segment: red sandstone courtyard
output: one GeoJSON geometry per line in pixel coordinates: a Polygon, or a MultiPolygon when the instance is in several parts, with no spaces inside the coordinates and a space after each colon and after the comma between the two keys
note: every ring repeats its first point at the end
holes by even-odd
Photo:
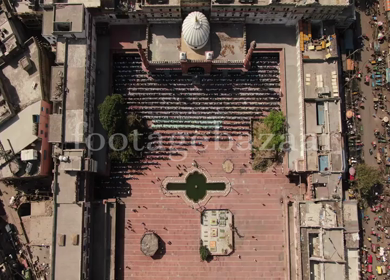
{"type": "Polygon", "coordinates": [[[202,78],[200,87],[194,87],[192,77],[185,77],[178,73],[153,75],[149,78],[141,69],[138,55],[126,54],[114,55],[114,91],[124,96],[130,112],[135,112],[147,120],[151,129],[161,137],[159,141],[155,139],[150,141],[151,147],[162,146],[159,150],[144,152],[144,159],[125,165],[112,165],[111,178],[124,177],[129,187],[128,195],[122,198],[124,206],[123,223],[118,244],[123,243],[123,251],[118,254],[120,271],[118,275],[124,279],[211,279],[215,280],[238,279],[288,279],[288,238],[286,234],[286,202],[300,192],[298,186],[289,182],[285,163],[276,167],[276,174],[271,169],[264,173],[253,171],[251,165],[250,130],[250,120],[259,118],[271,110],[284,110],[284,98],[280,91],[284,87],[283,72],[283,62],[274,67],[262,66],[263,60],[274,60],[279,56],[269,57],[260,51],[254,60],[252,69],[245,76],[237,75],[224,77],[220,75],[202,78]],[[200,224],[202,207],[191,207],[180,197],[165,196],[162,189],[162,181],[167,177],[184,176],[194,160],[213,177],[224,177],[231,183],[232,189],[226,196],[211,198],[205,206],[206,209],[228,209],[234,214],[234,252],[228,256],[219,256],[208,262],[201,262],[199,251],[201,232],[200,224]],[[145,231],[154,231],[166,245],[152,258],[145,256],[140,249],[140,241],[145,231]],[[230,173],[225,173],[221,164],[228,159],[234,163],[234,170],[230,173]],[[276,83],[269,77],[274,68],[281,83],[276,83]],[[217,124],[218,130],[213,129],[217,124]]]}
{"type": "Polygon", "coordinates": [[[130,112],[136,113],[144,118],[153,132],[160,135],[160,139],[151,139],[148,144],[152,147],[161,146],[159,150],[145,150],[143,160],[121,165],[112,164],[110,181],[104,183],[106,188],[116,192],[123,190],[121,212],[118,217],[117,264],[117,279],[143,279],[147,280],[188,279],[194,280],[207,279],[214,280],[241,279],[287,279],[289,274],[288,264],[287,201],[301,193],[299,187],[288,179],[286,162],[264,173],[252,170],[250,141],[251,121],[261,118],[273,110],[285,110],[285,62],[283,49],[256,49],[252,58],[252,68],[246,73],[214,74],[195,80],[193,76],[185,76],[175,72],[147,75],[141,67],[141,60],[136,49],[136,42],[147,43],[141,40],[123,40],[120,30],[111,34],[111,46],[113,73],[111,84],[114,93],[122,94],[130,112]],[[168,177],[185,176],[194,161],[212,177],[224,177],[231,183],[231,191],[225,196],[211,198],[204,207],[190,206],[180,197],[165,195],[162,185],[163,180],[168,177]],[[199,252],[201,233],[201,213],[202,209],[229,209],[234,216],[234,250],[230,255],[214,257],[210,262],[201,261],[199,252]],[[146,231],[153,231],[160,237],[164,244],[154,257],[145,256],[141,251],[140,245],[141,239],[146,231]],[[230,174],[223,170],[222,163],[227,159],[233,161],[234,169],[230,174]]]}
{"type": "Polygon", "coordinates": [[[214,150],[213,144],[206,151],[199,155],[194,151],[190,151],[186,160],[177,162],[169,161],[160,161],[158,166],[150,166],[151,170],[146,170],[143,175],[136,176],[136,180],[131,180],[131,196],[123,199],[126,206],[125,220],[130,220],[133,231],[125,228],[124,239],[124,267],[124,279],[225,279],[286,279],[287,271],[286,228],[285,203],[281,203],[281,199],[287,200],[287,196],[299,192],[298,187],[290,183],[279,167],[275,176],[272,172],[260,173],[252,171],[248,164],[249,152],[239,151],[236,146],[230,151],[214,150]],[[158,178],[162,179],[166,176],[177,176],[180,171],[176,168],[176,164],[191,166],[193,158],[213,176],[223,176],[229,179],[234,189],[226,197],[212,198],[206,205],[206,209],[229,209],[234,215],[234,224],[242,238],[235,234],[234,239],[234,252],[229,256],[218,257],[210,262],[201,262],[199,254],[200,229],[200,213],[188,206],[181,198],[167,197],[162,193],[158,178]],[[140,240],[146,229],[155,231],[166,244],[166,251],[163,255],[158,253],[155,259],[143,255],[140,249],[140,240]],[[226,174],[222,168],[222,164],[225,159],[230,159],[234,162],[235,168],[231,174],[226,174]]]}

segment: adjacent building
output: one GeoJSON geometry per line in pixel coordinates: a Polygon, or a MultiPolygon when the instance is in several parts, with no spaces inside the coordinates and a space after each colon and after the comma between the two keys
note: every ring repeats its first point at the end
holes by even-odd
{"type": "Polygon", "coordinates": [[[291,279],[300,279],[304,280],[315,279],[327,280],[336,279],[358,279],[359,267],[359,243],[357,201],[342,202],[338,200],[327,199],[329,200],[297,201],[290,205],[290,223],[290,241],[292,244],[290,247],[290,265],[294,260],[296,265],[290,266],[290,273],[291,279]]]}
{"type": "Polygon", "coordinates": [[[8,180],[21,178],[26,179],[51,175],[51,169],[52,163],[51,156],[51,149],[48,139],[49,116],[52,108],[49,102],[49,82],[50,70],[46,50],[42,48],[41,43],[34,38],[30,38],[19,51],[0,66],[0,87],[2,102],[0,124],[0,180],[8,180]]]}

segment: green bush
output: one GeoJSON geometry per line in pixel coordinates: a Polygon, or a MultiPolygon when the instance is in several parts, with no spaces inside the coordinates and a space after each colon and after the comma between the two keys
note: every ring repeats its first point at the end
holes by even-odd
{"type": "Polygon", "coordinates": [[[284,135],[285,131],[286,124],[285,126],[286,121],[285,117],[281,111],[271,111],[269,115],[268,116],[264,118],[264,122],[267,127],[272,134],[274,134],[274,136],[270,142],[269,144],[268,142],[267,148],[270,148],[275,147],[275,149],[278,153],[280,151],[281,145],[284,141],[285,139],[284,135]]]}
{"type": "Polygon", "coordinates": [[[210,253],[209,249],[206,246],[202,245],[201,245],[199,250],[200,252],[200,256],[202,261],[208,260],[206,259],[209,257],[210,253]]]}

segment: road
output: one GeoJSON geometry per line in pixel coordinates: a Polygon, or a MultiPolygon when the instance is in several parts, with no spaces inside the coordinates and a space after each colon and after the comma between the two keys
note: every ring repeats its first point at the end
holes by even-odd
{"type": "MultiPolygon", "coordinates": [[[[382,127],[380,119],[388,115],[380,109],[375,112],[374,107],[373,96],[371,84],[367,85],[364,82],[364,77],[367,73],[365,65],[370,65],[371,54],[373,54],[372,50],[367,51],[365,46],[361,54],[361,60],[359,63],[360,70],[364,74],[361,83],[361,90],[366,98],[365,103],[365,109],[360,111],[362,120],[361,123],[363,126],[364,132],[362,138],[364,145],[364,157],[365,163],[372,166],[378,166],[375,157],[376,152],[372,155],[369,154],[369,149],[372,148],[371,142],[376,140],[374,136],[374,129],[379,129],[383,133],[384,128],[382,127]],[[376,117],[372,116],[376,113],[376,117]]],[[[369,22],[372,16],[366,16],[364,12],[358,10],[361,21],[361,30],[362,34],[366,34],[370,38],[369,42],[365,40],[365,45],[369,47],[369,43],[373,41],[374,28],[372,28],[369,22]]],[[[381,12],[378,16],[378,21],[386,22],[385,14],[381,12]]],[[[388,45],[385,41],[381,46],[381,50],[388,51],[388,45]]],[[[383,11],[384,0],[380,0],[381,11],[383,11]]],[[[364,8],[366,2],[362,0],[361,4],[364,8]]],[[[387,89],[383,89],[382,92],[387,93],[387,89]]],[[[387,105],[390,107],[387,101],[387,105]]]]}
{"type": "MultiPolygon", "coordinates": [[[[366,98],[364,110],[360,110],[362,120],[358,127],[363,126],[364,134],[363,132],[362,140],[364,144],[363,150],[365,163],[371,166],[378,166],[375,156],[376,152],[371,156],[368,149],[372,148],[371,141],[377,141],[374,135],[374,129],[378,129],[382,134],[384,130],[381,119],[386,116],[388,116],[387,112],[380,110],[375,111],[373,99],[374,97],[371,84],[367,85],[364,82],[364,77],[367,73],[365,66],[370,64],[371,54],[373,54],[372,50],[367,51],[365,46],[360,55],[359,67],[363,75],[360,87],[364,97],[366,98]],[[373,116],[375,113],[376,117],[373,116]]],[[[384,238],[386,236],[382,231],[380,234],[382,238],[379,242],[376,236],[371,235],[371,229],[375,228],[375,232],[378,232],[375,226],[374,219],[379,217],[381,214],[374,213],[367,209],[365,213],[370,219],[369,221],[363,222],[364,234],[364,244],[369,250],[368,254],[373,255],[373,274],[378,275],[375,271],[376,266],[382,264],[381,262],[376,260],[376,256],[370,251],[371,243],[378,243],[380,247],[387,247],[388,240],[384,238]],[[371,237],[372,241],[369,240],[371,237]]],[[[374,28],[372,28],[370,22],[371,16],[366,16],[364,12],[358,9],[357,11],[360,15],[360,23],[361,33],[368,35],[371,41],[364,41],[366,46],[369,46],[369,42],[373,42],[374,28]]],[[[380,0],[380,5],[381,13],[378,17],[378,21],[387,22],[384,13],[384,0],[380,0]]],[[[384,42],[381,46],[381,50],[388,51],[388,43],[384,42]]],[[[382,94],[387,95],[387,89],[382,89],[382,94]]],[[[361,7],[365,7],[365,1],[361,1],[361,7]]],[[[390,108],[390,104],[386,101],[386,105],[390,108]]],[[[384,279],[384,276],[379,276],[379,279],[384,279]]],[[[383,168],[384,164],[379,167],[383,168]]],[[[382,148],[382,144],[378,146],[382,148]]]]}

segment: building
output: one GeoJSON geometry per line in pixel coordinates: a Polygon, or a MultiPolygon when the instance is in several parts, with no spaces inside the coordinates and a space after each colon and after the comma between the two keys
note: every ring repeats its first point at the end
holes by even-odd
{"type": "Polygon", "coordinates": [[[96,36],[95,25],[92,15],[86,7],[94,7],[95,3],[91,2],[82,4],[72,3],[65,4],[45,3],[42,34],[56,51],[55,65],[51,70],[50,100],[53,105],[53,112],[49,118],[49,141],[54,147],[52,152],[55,162],[53,186],[54,200],[54,229],[52,245],[51,275],[52,279],[93,279],[98,275],[104,274],[113,279],[115,264],[115,233],[116,201],[105,201],[93,202],[93,193],[94,175],[97,171],[97,162],[93,158],[93,140],[89,137],[94,131],[94,121],[96,57],[96,36]],[[95,262],[96,269],[91,270],[91,262],[95,262]]]}
{"type": "Polygon", "coordinates": [[[37,0],[31,1],[25,0],[16,2],[7,0],[3,2],[8,13],[21,21],[28,29],[35,30],[40,30],[42,25],[42,19],[43,11],[42,7],[44,1],[37,0]]]}
{"type": "MultiPolygon", "coordinates": [[[[343,253],[335,257],[328,241],[319,245],[322,249],[311,256],[302,256],[310,272],[322,274],[327,271],[328,261],[332,263],[331,270],[342,275],[346,273],[345,264],[348,258],[344,253],[344,235],[341,211],[331,216],[335,219],[324,226],[321,216],[324,207],[331,215],[330,207],[343,207],[339,201],[342,193],[340,178],[344,169],[341,130],[337,40],[334,25],[348,26],[354,18],[353,6],[348,2],[332,1],[270,2],[252,1],[178,1],[174,0],[128,1],[108,1],[67,2],[66,3],[44,2],[42,34],[56,53],[56,66],[52,67],[50,98],[53,104],[53,112],[49,119],[49,141],[54,147],[55,168],[53,185],[55,229],[52,257],[52,276],[56,279],[93,279],[92,266],[102,267],[92,256],[95,249],[91,217],[95,215],[112,216],[112,207],[94,209],[91,186],[98,165],[90,148],[93,143],[89,138],[94,132],[97,34],[111,33],[114,68],[119,72],[121,59],[126,60],[123,80],[139,75],[141,91],[135,88],[134,95],[143,95],[142,87],[155,87],[144,112],[148,120],[153,120],[153,129],[168,130],[176,127],[211,129],[223,123],[226,112],[213,112],[204,105],[200,119],[195,113],[183,122],[183,116],[176,116],[172,122],[165,120],[167,110],[154,95],[161,89],[154,85],[164,74],[169,81],[179,77],[183,82],[176,88],[185,91],[198,86],[209,77],[210,90],[217,92],[219,84],[215,80],[226,78],[231,83],[240,82],[237,92],[244,93],[236,99],[226,101],[232,126],[244,130],[249,126],[242,116],[258,118],[273,109],[287,111],[289,133],[295,137],[295,147],[288,154],[288,167],[290,176],[309,177],[310,198],[324,198],[333,202],[297,202],[297,205],[308,205],[318,220],[318,224],[306,225],[306,216],[295,227],[298,232],[314,227],[318,236],[323,233],[335,241],[343,253]],[[264,81],[271,86],[264,91],[264,104],[253,101],[248,84],[259,78],[251,73],[246,83],[239,77],[250,71],[267,74],[267,63],[272,64],[275,83],[264,81]],[[275,44],[270,44],[267,32],[276,32],[286,27],[286,38],[282,38],[275,44]],[[265,61],[264,68],[251,67],[251,63],[265,61]],[[305,144],[310,139],[314,147],[307,152],[305,144]],[[154,120],[154,106],[162,118],[154,120]],[[249,99],[252,103],[244,109],[249,99]]],[[[114,273],[104,267],[103,273],[114,273]]],[[[113,255],[106,256],[107,260],[113,260],[113,255]]],[[[335,277],[330,272],[325,278],[335,277]]],[[[126,80],[120,86],[127,88],[126,80]]],[[[95,241],[102,237],[95,236],[95,241]]]]}
{"type": "Polygon", "coordinates": [[[320,279],[324,280],[329,279],[357,279],[359,268],[359,255],[358,251],[359,245],[357,203],[353,201],[342,203],[341,201],[329,200],[321,201],[298,201],[291,204],[289,208],[294,219],[290,219],[290,229],[290,241],[294,243],[290,247],[291,264],[295,260],[294,268],[291,272],[291,279],[320,279]]]}
{"type": "Polygon", "coordinates": [[[5,113],[0,121],[0,136],[1,160],[0,178],[3,180],[21,178],[33,178],[50,175],[52,163],[51,156],[51,149],[48,139],[49,115],[51,112],[51,105],[48,101],[49,91],[49,82],[48,77],[50,72],[49,63],[46,52],[35,38],[31,38],[24,43],[24,47],[12,59],[9,63],[3,63],[0,67],[0,73],[1,89],[3,100],[3,106],[5,113]]]}

